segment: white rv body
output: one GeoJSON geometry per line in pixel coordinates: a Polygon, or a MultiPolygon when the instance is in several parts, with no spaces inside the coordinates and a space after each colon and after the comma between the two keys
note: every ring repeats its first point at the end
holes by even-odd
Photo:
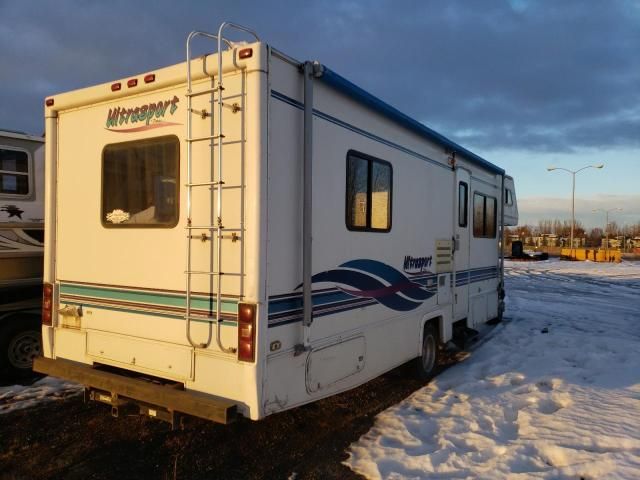
{"type": "MultiPolygon", "coordinates": [[[[192,90],[189,97],[185,63],[134,77],[138,84],[128,87],[131,78],[52,97],[53,104],[45,109],[47,132],[47,231],[45,281],[52,285],[53,319],[43,327],[44,358],[39,370],[84,382],[90,387],[126,398],[116,376],[130,372],[174,383],[189,398],[223,399],[245,417],[256,419],[350,389],[420,355],[422,332],[427,321],[436,321],[441,342],[451,340],[454,322],[464,320],[470,328],[500,316],[501,266],[499,251],[505,172],[417,123],[326,69],[317,69],[313,84],[312,151],[312,186],[303,184],[304,126],[304,79],[300,63],[260,42],[228,48],[222,55],[223,110],[219,118],[217,53],[191,61],[192,90]],[[123,182],[138,181],[132,173],[112,173],[119,154],[135,163],[145,148],[163,148],[162,162],[176,165],[176,173],[143,180],[153,192],[135,204],[150,207],[135,213],[112,203],[110,175],[122,175],[123,182]],[[390,179],[390,189],[373,191],[370,172],[367,192],[351,193],[351,216],[347,215],[347,175],[355,175],[349,165],[364,165],[390,179]],[[472,235],[475,194],[495,200],[493,232],[480,238],[472,235]],[[311,277],[303,278],[303,218],[311,218],[311,277]],[[467,227],[458,226],[458,182],[467,183],[467,227]],[[170,219],[172,201],[157,201],[176,184],[176,218],[161,225],[154,223],[160,209],[170,219]],[[312,285],[312,323],[303,322],[305,281],[312,285]],[[248,306],[256,311],[248,328],[237,311],[248,306]],[[313,192],[307,213],[303,201],[305,188],[313,192]],[[91,383],[105,371],[110,383],[91,383]],[[372,212],[360,218],[358,207],[372,212]],[[252,349],[253,361],[241,356],[252,349]],[[353,223],[367,221],[363,229],[353,223]]],[[[153,399],[142,391],[127,395],[135,401],[215,419],[212,415],[153,399]]],[[[145,168],[158,170],[153,159],[143,161],[145,168]]]]}

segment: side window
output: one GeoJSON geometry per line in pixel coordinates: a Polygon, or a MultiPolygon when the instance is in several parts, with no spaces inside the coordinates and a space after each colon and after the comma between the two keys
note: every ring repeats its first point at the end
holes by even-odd
{"type": "Polygon", "coordinates": [[[513,205],[513,195],[511,190],[509,189],[505,189],[505,204],[509,206],[513,205]]]}
{"type": "Polygon", "coordinates": [[[460,227],[468,227],[468,184],[464,182],[459,182],[458,197],[458,223],[460,227]]]}
{"type": "Polygon", "coordinates": [[[391,230],[392,167],[390,163],[355,151],[348,151],[347,156],[346,195],[346,213],[345,217],[346,225],[349,230],[387,232],[391,230]]]}
{"type": "Polygon", "coordinates": [[[30,193],[30,159],[29,155],[26,151],[17,149],[10,147],[0,146],[0,195],[5,196],[28,196],[30,193]]]}
{"type": "Polygon", "coordinates": [[[102,196],[101,219],[103,226],[111,228],[158,227],[174,227],[178,222],[179,182],[179,140],[175,135],[107,145],[103,150],[102,169],[102,196]]]}
{"type": "Polygon", "coordinates": [[[496,238],[496,226],[497,202],[496,198],[488,196],[478,193],[474,193],[474,207],[473,231],[474,237],[487,238],[496,238]]]}

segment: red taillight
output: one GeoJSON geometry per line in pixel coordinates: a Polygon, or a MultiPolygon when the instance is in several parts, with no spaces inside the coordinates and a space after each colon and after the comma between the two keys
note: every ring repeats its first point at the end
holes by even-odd
{"type": "Polygon", "coordinates": [[[127,85],[129,88],[137,86],[138,82],[138,80],[134,78],[127,81],[127,85]]]}
{"type": "Polygon", "coordinates": [[[115,92],[121,90],[121,83],[118,82],[111,85],[111,90],[115,92]]]}
{"type": "Polygon", "coordinates": [[[45,104],[48,108],[49,107],[54,105],[54,99],[52,98],[48,98],[47,100],[46,98],[45,104]]]}
{"type": "Polygon", "coordinates": [[[155,81],[155,74],[147,74],[144,78],[144,82],[147,83],[151,83],[155,81]]]}
{"type": "Polygon", "coordinates": [[[251,58],[253,53],[253,52],[252,48],[246,48],[239,50],[239,51],[238,55],[240,59],[244,59],[251,58]]]}
{"type": "Polygon", "coordinates": [[[42,315],[42,325],[52,326],[52,320],[53,298],[53,286],[48,283],[43,283],[43,292],[42,315]]]}
{"type": "Polygon", "coordinates": [[[238,359],[247,362],[253,362],[255,359],[255,328],[256,306],[255,304],[241,303],[238,306],[238,359]]]}

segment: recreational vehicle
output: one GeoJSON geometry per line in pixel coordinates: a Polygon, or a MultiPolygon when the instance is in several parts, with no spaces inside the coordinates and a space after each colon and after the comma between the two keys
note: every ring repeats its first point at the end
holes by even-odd
{"type": "Polygon", "coordinates": [[[123,403],[139,404],[142,413],[170,420],[182,413],[225,423],[240,415],[254,420],[353,388],[413,358],[425,379],[433,373],[440,347],[452,339],[456,330],[472,329],[501,316],[503,291],[500,241],[502,226],[518,222],[513,180],[501,169],[391,107],[318,62],[300,62],[262,42],[252,30],[225,22],[216,35],[197,31],[188,36],[184,63],[45,99],[47,186],[43,327],[43,356],[34,363],[38,371],[83,383],[88,397],[111,405],[115,415],[123,403]],[[216,43],[216,53],[194,57],[192,43],[197,40],[216,43]],[[245,33],[250,42],[234,43],[226,33],[245,33]]]}
{"type": "Polygon", "coordinates": [[[40,355],[40,326],[42,291],[44,207],[44,138],[20,132],[0,130],[0,381],[19,376],[30,375],[33,358],[40,355]]]}

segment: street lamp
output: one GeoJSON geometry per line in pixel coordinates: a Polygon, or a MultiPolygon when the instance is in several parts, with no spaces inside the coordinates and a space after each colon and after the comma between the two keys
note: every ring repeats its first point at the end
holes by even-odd
{"type": "Polygon", "coordinates": [[[574,248],[574,237],[575,215],[575,177],[577,173],[581,171],[589,168],[593,168],[602,169],[604,166],[604,164],[599,164],[595,165],[590,165],[586,166],[574,171],[560,167],[556,167],[552,166],[546,168],[549,171],[558,170],[562,170],[568,172],[572,174],[572,215],[570,244],[571,252],[571,258],[574,258],[573,250],[574,248]]]}
{"type": "Polygon", "coordinates": [[[608,239],[609,233],[608,235],[609,223],[608,219],[609,217],[609,213],[615,211],[622,211],[623,209],[618,207],[617,208],[607,209],[593,209],[592,212],[599,212],[597,211],[605,212],[606,216],[605,230],[606,246],[605,250],[607,259],[608,259],[608,255],[609,245],[608,239]]]}

